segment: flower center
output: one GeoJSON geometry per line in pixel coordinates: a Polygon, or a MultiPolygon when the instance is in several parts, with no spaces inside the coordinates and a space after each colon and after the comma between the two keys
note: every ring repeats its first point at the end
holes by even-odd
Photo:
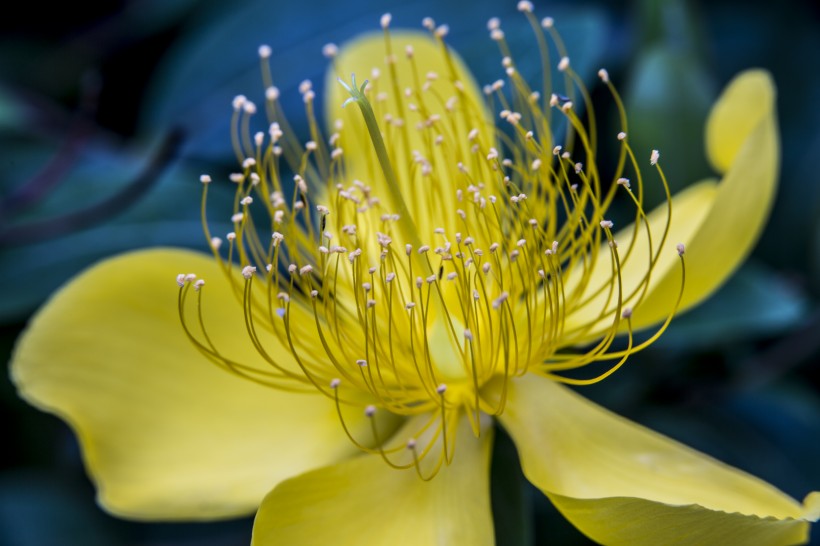
{"type": "MultiPolygon", "coordinates": [[[[669,322],[645,342],[634,344],[630,317],[643,298],[666,243],[671,207],[657,231],[643,210],[643,177],[624,133],[618,135],[620,151],[612,178],[605,181],[596,164],[597,136],[591,101],[581,79],[574,73],[550,18],[537,22],[526,2],[521,4],[535,31],[542,56],[545,91],[551,86],[546,29],[561,57],[558,67],[565,77],[564,93],[535,93],[518,73],[497,20],[490,20],[491,37],[499,44],[507,77],[485,87],[486,105],[466,92],[467,73],[443,41],[447,29],[425,20],[433,40],[389,32],[390,17],[382,17],[386,66],[371,72],[371,82],[347,84],[346,119],[337,121],[329,138],[324,138],[314,115],[314,94],[308,81],[300,86],[312,138],[302,146],[291,136],[267,67],[270,48],[260,47],[270,127],[267,134],[250,135],[249,122],[257,107],[241,95],[234,100],[233,143],[242,170],[230,176],[237,188],[226,253],[221,239],[211,236],[205,214],[209,176],[203,176],[203,226],[215,255],[238,297],[249,339],[259,354],[259,363],[234,362],[211,342],[202,317],[202,282],[180,276],[180,315],[187,334],[204,354],[227,370],[267,386],[294,391],[317,391],[334,400],[344,429],[363,450],[380,452],[391,464],[417,467],[424,478],[451,457],[453,421],[466,413],[478,435],[483,415],[503,412],[507,381],[531,371],[571,384],[590,384],[610,375],[634,352],[651,343],[669,322]],[[623,248],[617,245],[607,213],[619,191],[634,208],[635,228],[623,248]],[[422,420],[406,445],[389,447],[377,419],[378,412],[422,420]],[[372,421],[372,438],[356,438],[345,422],[356,407],[372,421]],[[605,370],[587,379],[564,375],[570,371],[604,363],[605,370]],[[196,314],[186,310],[190,285],[198,292],[196,314]],[[400,61],[392,45],[403,38],[411,42],[400,61]],[[411,462],[398,463],[387,454],[406,449],[411,462]],[[429,472],[422,472],[420,462],[431,453],[438,453],[429,472]],[[439,59],[445,73],[426,69],[428,59],[439,59]],[[639,271],[629,283],[623,273],[627,265],[639,271]],[[497,107],[502,123],[497,128],[489,112],[497,107]],[[586,122],[572,104],[579,95],[586,122]],[[626,344],[614,343],[619,331],[628,334],[626,344]],[[623,175],[632,171],[636,187],[623,175]],[[492,394],[483,388],[492,381],[492,394]]],[[[620,99],[604,69],[598,74],[618,106],[624,131],[627,123],[620,99]]],[[[669,194],[655,151],[650,159],[669,194]]]]}

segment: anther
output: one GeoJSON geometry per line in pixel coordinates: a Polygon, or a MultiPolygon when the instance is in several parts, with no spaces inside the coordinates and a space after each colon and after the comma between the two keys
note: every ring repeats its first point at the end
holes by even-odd
{"type": "Polygon", "coordinates": [[[271,47],[267,45],[261,45],[258,49],[258,53],[260,58],[265,59],[269,58],[271,56],[272,52],[271,47]]]}
{"type": "Polygon", "coordinates": [[[248,265],[249,266],[245,266],[242,270],[242,274],[245,279],[250,280],[254,275],[256,271],[256,267],[255,267],[248,265]]]}
{"type": "Polygon", "coordinates": [[[195,291],[199,291],[205,284],[205,281],[201,279],[198,279],[194,284],[194,289],[195,291]]]}
{"type": "Polygon", "coordinates": [[[659,159],[659,155],[660,155],[658,150],[652,150],[650,158],[650,164],[654,166],[655,165],[656,165],[659,159]]]}
{"type": "Polygon", "coordinates": [[[176,277],[176,281],[179,287],[184,287],[185,283],[185,274],[179,273],[176,277]]]}
{"type": "Polygon", "coordinates": [[[362,368],[367,366],[367,361],[363,359],[358,359],[357,361],[356,359],[356,363],[359,367],[363,367],[362,368]]]}
{"type": "Polygon", "coordinates": [[[632,308],[628,307],[625,307],[622,312],[622,315],[621,315],[623,319],[628,319],[632,317],[632,308]]]}
{"type": "Polygon", "coordinates": [[[600,226],[605,229],[611,229],[614,225],[615,224],[611,221],[607,220],[603,220],[600,222],[600,226]]]}
{"type": "Polygon", "coordinates": [[[388,28],[390,24],[392,19],[392,15],[390,13],[386,13],[381,16],[380,21],[380,25],[382,29],[386,29],[388,28]]]}
{"type": "Polygon", "coordinates": [[[337,378],[333,378],[330,383],[330,387],[335,390],[336,389],[340,386],[341,380],[337,378]]]}
{"type": "Polygon", "coordinates": [[[563,72],[564,71],[570,66],[570,62],[569,57],[564,56],[566,57],[562,57],[558,65],[558,70],[563,72]]]}
{"type": "Polygon", "coordinates": [[[329,59],[335,58],[338,54],[338,46],[333,43],[329,43],[323,46],[322,51],[323,56],[329,59]]]}
{"type": "Polygon", "coordinates": [[[518,11],[526,13],[532,13],[533,9],[533,5],[530,1],[522,0],[518,2],[517,7],[518,11]]]}
{"type": "Polygon", "coordinates": [[[607,83],[611,80],[609,80],[609,75],[607,70],[603,68],[602,68],[598,70],[598,75],[602,82],[607,83]]]}
{"type": "Polygon", "coordinates": [[[368,405],[365,409],[364,413],[368,418],[372,418],[375,415],[376,411],[376,407],[372,405],[368,405]]]}
{"type": "Polygon", "coordinates": [[[211,183],[212,180],[210,175],[204,174],[200,176],[200,182],[203,184],[207,184],[211,183]]]}
{"type": "Polygon", "coordinates": [[[679,256],[683,256],[685,252],[685,247],[683,243],[678,243],[676,246],[677,251],[679,256]]]}

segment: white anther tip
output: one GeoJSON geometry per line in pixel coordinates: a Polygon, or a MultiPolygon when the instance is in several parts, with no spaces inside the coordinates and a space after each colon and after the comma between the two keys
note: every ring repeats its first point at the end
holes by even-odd
{"type": "Polygon", "coordinates": [[[256,267],[248,265],[249,266],[245,266],[242,270],[242,275],[246,280],[250,280],[254,275],[256,271],[256,267]]]}
{"type": "Polygon", "coordinates": [[[561,58],[558,65],[558,70],[563,72],[564,71],[570,66],[570,61],[569,57],[565,57],[567,56],[561,58]]]}
{"type": "Polygon", "coordinates": [[[258,51],[260,58],[265,59],[269,58],[272,54],[272,50],[270,46],[268,45],[263,45],[265,44],[259,46],[258,51]]]}
{"type": "Polygon", "coordinates": [[[676,245],[676,249],[677,251],[679,256],[683,256],[685,253],[685,246],[683,243],[679,243],[676,245]]]}
{"type": "Polygon", "coordinates": [[[522,0],[518,2],[517,7],[518,11],[525,13],[532,13],[533,9],[533,4],[530,2],[526,0],[522,0]]]}
{"type": "Polygon", "coordinates": [[[336,57],[338,53],[338,46],[333,43],[329,43],[323,46],[322,51],[323,56],[330,59],[336,57]]]}

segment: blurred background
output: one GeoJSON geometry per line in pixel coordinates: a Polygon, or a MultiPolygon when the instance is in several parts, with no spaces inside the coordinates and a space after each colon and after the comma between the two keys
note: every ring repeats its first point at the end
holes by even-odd
{"type": "MultiPolygon", "coordinates": [[[[496,45],[487,37],[486,20],[499,15],[522,72],[536,76],[538,62],[530,29],[512,1],[468,9],[444,2],[407,0],[400,2],[306,0],[300,1],[113,0],[105,3],[19,3],[24,16],[0,19],[0,360],[8,361],[15,339],[32,314],[59,285],[96,260],[133,248],[166,245],[206,248],[199,224],[200,173],[208,172],[221,182],[234,168],[228,130],[233,96],[242,93],[261,103],[263,95],[256,51],[260,43],[271,45],[274,76],[295,129],[306,134],[297,85],[310,78],[321,88],[326,63],[320,52],[325,42],[341,43],[362,31],[377,29],[380,14],[391,11],[394,27],[419,28],[424,15],[451,26],[449,42],[463,56],[482,84],[502,76],[496,45]]],[[[536,15],[554,17],[576,67],[601,102],[602,131],[614,131],[615,114],[603,89],[596,88],[596,69],[605,65],[628,106],[631,142],[637,150],[659,148],[674,190],[711,174],[703,152],[703,121],[719,90],[741,69],[764,66],[777,82],[782,151],[780,187],[772,217],[755,253],[735,276],[706,304],[676,319],[663,338],[606,381],[582,392],[620,413],[767,480],[798,499],[820,486],[820,319],[820,90],[820,5],[813,1],[752,2],[743,0],[607,2],[587,1],[536,3],[536,15]]],[[[25,405],[5,376],[0,381],[3,448],[0,453],[0,545],[228,546],[249,544],[252,519],[204,524],[144,524],[111,518],[97,507],[74,437],[61,421],[25,405]]],[[[500,433],[494,454],[493,502],[498,545],[589,544],[521,476],[510,441],[500,433]]],[[[212,190],[232,196],[229,184],[213,184],[212,190]]],[[[216,217],[230,218],[227,208],[216,217]]]]}

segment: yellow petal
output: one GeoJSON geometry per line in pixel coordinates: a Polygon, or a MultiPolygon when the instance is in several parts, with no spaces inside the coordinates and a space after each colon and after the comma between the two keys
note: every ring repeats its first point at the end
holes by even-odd
{"type": "Polygon", "coordinates": [[[565,517],[577,525],[586,535],[602,544],[632,546],[664,544],[681,545],[789,546],[804,543],[808,540],[808,523],[799,520],[767,518],[710,510],[697,505],[673,506],[643,499],[630,498],[578,499],[549,495],[551,499],[565,517]]]}
{"type": "MultiPolygon", "coordinates": [[[[682,242],[686,249],[686,284],[680,311],[695,305],[720,287],[746,257],[759,237],[770,211],[776,190],[779,159],[779,140],[775,108],[775,87],[768,73],[757,69],[739,74],[727,87],[711,112],[707,125],[707,151],[717,170],[725,173],[716,190],[710,190],[701,184],[674,197],[671,229],[666,247],[661,250],[661,260],[652,274],[652,282],[643,302],[634,308],[633,325],[637,330],[664,319],[677,299],[680,287],[680,274],[675,245],[682,242]]],[[[641,225],[637,249],[623,267],[624,293],[640,283],[646,271],[646,238],[641,225]]],[[[594,290],[607,283],[611,272],[609,247],[604,247],[589,287],[594,290]]],[[[597,298],[570,318],[570,326],[592,322],[602,308],[604,300],[597,298]]],[[[650,213],[654,243],[658,243],[666,217],[665,204],[650,213]]],[[[620,249],[628,248],[634,229],[630,226],[615,236],[620,249]]],[[[610,320],[601,322],[596,331],[611,324],[610,320]]]]}
{"type": "MultiPolygon", "coordinates": [[[[688,240],[681,240],[686,246],[687,277],[682,309],[695,305],[719,288],[747,256],[760,236],[774,201],[779,165],[779,139],[775,108],[775,86],[768,73],[758,70],[743,72],[731,82],[715,106],[707,124],[707,144],[710,156],[718,170],[727,169],[720,183],[712,206],[697,232],[688,240]],[[741,117],[745,120],[730,128],[726,127],[741,117]]],[[[648,309],[665,308],[677,296],[675,275],[667,275],[650,293],[641,307],[648,309]]]]}
{"type": "Polygon", "coordinates": [[[810,511],[769,484],[605,410],[566,388],[541,377],[531,375],[511,382],[506,410],[500,419],[517,446],[525,475],[552,500],[568,519],[587,535],[606,544],[679,544],[724,543],[718,539],[732,537],[732,544],[788,544],[805,540],[810,511]]]}
{"type": "Polygon", "coordinates": [[[717,172],[724,173],[730,170],[749,137],[765,118],[773,115],[775,92],[773,81],[767,72],[760,70],[751,70],[738,75],[724,90],[721,98],[714,106],[707,121],[705,136],[706,140],[706,151],[710,162],[717,172]]]}
{"type": "Polygon", "coordinates": [[[305,474],[283,482],[266,497],[256,517],[252,544],[256,546],[297,545],[305,546],[346,545],[364,546],[493,545],[494,541],[489,492],[489,466],[492,441],[492,428],[486,428],[479,439],[474,437],[466,417],[462,417],[457,431],[454,461],[430,481],[422,481],[413,469],[399,470],[390,467],[377,455],[367,455],[305,474]]]}
{"type": "MultiPolygon", "coordinates": [[[[150,250],[123,255],[104,262],[84,272],[59,291],[35,317],[16,348],[12,364],[12,376],[22,396],[35,405],[66,420],[78,435],[88,469],[98,486],[100,503],[113,512],[127,517],[161,519],[216,518],[252,512],[272,486],[283,479],[344,458],[354,451],[337,422],[334,406],[321,396],[283,393],[232,375],[205,359],[186,338],[178,319],[176,273],[193,271],[208,282],[202,291],[208,328],[217,346],[226,347],[236,359],[250,364],[260,359],[247,340],[241,308],[212,258],[182,250],[150,250]]],[[[268,349],[285,359],[288,352],[271,345],[268,349]]]]}
{"type": "Polygon", "coordinates": [[[350,95],[338,82],[337,77],[349,84],[354,73],[358,85],[370,80],[369,99],[375,112],[402,194],[423,241],[432,236],[436,226],[456,231],[455,177],[464,177],[456,168],[458,162],[471,166],[474,156],[469,149],[474,143],[486,150],[495,144],[493,119],[472,76],[458,55],[424,33],[405,31],[390,32],[391,53],[396,62],[388,66],[385,61],[388,55],[383,34],[367,34],[343,46],[328,75],[326,112],[330,126],[339,118],[344,124],[341,140],[348,180],[358,179],[371,186],[373,195],[381,200],[391,213],[397,212],[396,203],[389,203],[390,193],[359,109],[352,103],[342,110],[341,105],[350,95]],[[414,152],[418,152],[433,167],[430,176],[424,176],[422,163],[414,161],[414,152]],[[417,124],[428,122],[436,116],[441,117],[430,128],[419,130],[417,124]],[[407,88],[419,89],[426,85],[428,89],[406,97],[407,88]],[[472,129],[478,129],[474,141],[467,138],[472,129]],[[406,55],[407,47],[412,47],[412,59],[406,55]],[[443,139],[437,146],[434,140],[439,134],[443,139]],[[437,213],[429,213],[434,202],[437,213]],[[387,114],[393,121],[384,121],[387,114]],[[434,216],[441,220],[434,225],[434,216]]]}

